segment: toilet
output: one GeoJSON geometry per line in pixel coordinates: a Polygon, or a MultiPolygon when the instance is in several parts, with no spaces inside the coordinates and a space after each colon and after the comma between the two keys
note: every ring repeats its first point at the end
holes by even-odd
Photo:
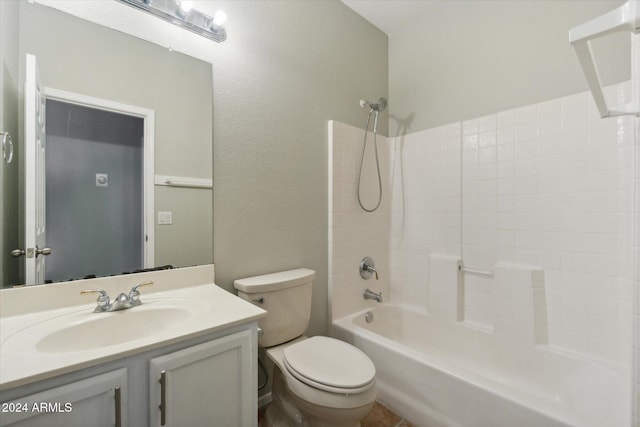
{"type": "Polygon", "coordinates": [[[357,348],[345,342],[333,338],[322,336],[307,337],[303,335],[308,326],[311,312],[312,286],[316,271],[302,268],[293,270],[236,280],[233,284],[238,291],[238,296],[259,306],[269,313],[258,322],[263,334],[259,337],[258,344],[275,366],[272,381],[272,404],[268,407],[266,415],[267,424],[271,426],[348,427],[360,426],[360,420],[370,412],[376,398],[375,367],[367,355],[357,348]]]}

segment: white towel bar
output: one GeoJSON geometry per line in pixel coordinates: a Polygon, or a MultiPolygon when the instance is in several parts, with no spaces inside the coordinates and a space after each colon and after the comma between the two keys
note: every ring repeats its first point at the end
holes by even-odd
{"type": "Polygon", "coordinates": [[[609,109],[603,94],[602,87],[589,42],[594,39],[617,32],[626,31],[636,34],[640,32],[640,0],[628,0],[625,4],[614,10],[570,30],[569,35],[570,42],[574,48],[586,77],[587,82],[601,117],[605,118],[626,115],[640,116],[640,100],[636,100],[626,104],[617,106],[609,109]]]}
{"type": "Polygon", "coordinates": [[[467,267],[466,267],[459,263],[458,268],[459,272],[464,272],[474,274],[493,277],[494,273],[492,270],[485,270],[467,267]]]}
{"type": "Polygon", "coordinates": [[[211,179],[183,177],[156,175],[155,178],[155,185],[176,187],[189,188],[212,189],[213,184],[211,179]]]}

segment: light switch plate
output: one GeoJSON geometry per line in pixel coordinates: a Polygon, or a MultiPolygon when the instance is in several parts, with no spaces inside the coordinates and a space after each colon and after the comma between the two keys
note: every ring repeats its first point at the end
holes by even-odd
{"type": "Polygon", "coordinates": [[[172,212],[170,211],[158,211],[158,224],[161,225],[171,225],[172,223],[172,212]]]}

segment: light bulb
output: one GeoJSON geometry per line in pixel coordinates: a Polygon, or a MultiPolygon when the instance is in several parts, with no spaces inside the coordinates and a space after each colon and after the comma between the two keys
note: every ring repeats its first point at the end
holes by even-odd
{"type": "Polygon", "coordinates": [[[218,27],[223,25],[226,22],[227,18],[226,14],[221,10],[217,10],[214,16],[213,23],[213,25],[218,27]]]}
{"type": "Polygon", "coordinates": [[[184,0],[180,2],[180,6],[179,6],[181,11],[186,14],[187,13],[193,8],[193,1],[188,0],[184,0]]]}

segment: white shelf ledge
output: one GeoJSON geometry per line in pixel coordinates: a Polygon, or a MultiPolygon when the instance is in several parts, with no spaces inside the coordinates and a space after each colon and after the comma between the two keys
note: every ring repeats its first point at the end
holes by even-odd
{"type": "Polygon", "coordinates": [[[588,85],[600,114],[602,118],[629,115],[640,116],[640,100],[636,100],[627,104],[620,105],[610,108],[607,105],[603,92],[602,86],[589,41],[617,32],[630,32],[637,35],[640,31],[640,0],[628,0],[625,4],[614,10],[574,28],[570,30],[569,35],[570,43],[574,48],[587,80],[588,85]]]}

